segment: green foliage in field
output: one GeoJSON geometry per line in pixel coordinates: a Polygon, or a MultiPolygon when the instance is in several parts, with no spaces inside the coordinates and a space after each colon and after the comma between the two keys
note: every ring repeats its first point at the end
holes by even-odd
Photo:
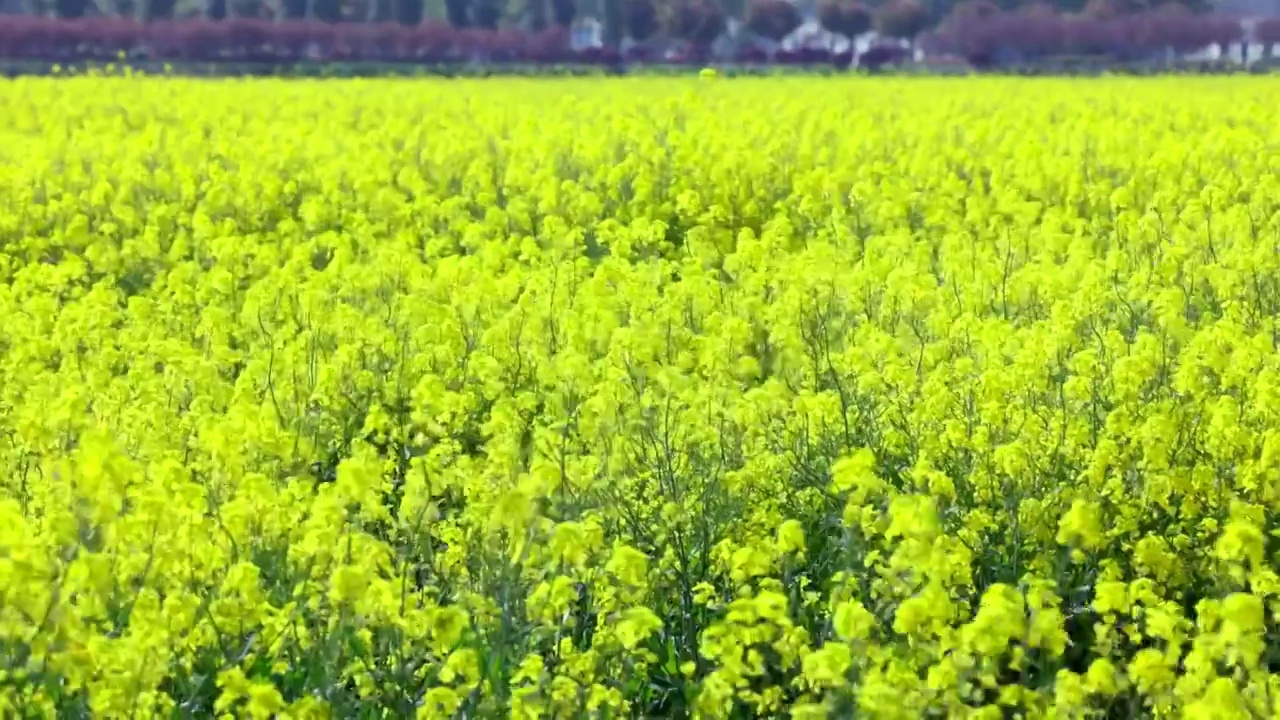
{"type": "Polygon", "coordinates": [[[10,716],[549,717],[986,717],[1271,716],[1278,707],[1280,442],[1280,160],[1275,85],[1265,80],[1039,82],[843,81],[209,82],[85,78],[0,85],[0,656],[0,715],[10,716]]]}

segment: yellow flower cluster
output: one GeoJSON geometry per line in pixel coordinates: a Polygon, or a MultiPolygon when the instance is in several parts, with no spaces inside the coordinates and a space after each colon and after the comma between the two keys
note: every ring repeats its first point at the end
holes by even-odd
{"type": "Polygon", "coordinates": [[[229,82],[83,77],[0,84],[0,717],[474,717],[1272,717],[1280,711],[1280,134],[1270,80],[688,80],[229,82]]]}

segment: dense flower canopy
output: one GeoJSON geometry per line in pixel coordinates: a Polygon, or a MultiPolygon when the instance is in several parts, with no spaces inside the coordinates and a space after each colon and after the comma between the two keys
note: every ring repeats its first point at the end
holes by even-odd
{"type": "Polygon", "coordinates": [[[927,716],[1271,715],[1278,709],[1276,511],[1280,504],[1280,163],[1273,83],[1252,79],[1125,81],[752,80],[216,82],[87,77],[0,85],[0,714],[68,717],[227,713],[255,717],[927,716]]]}

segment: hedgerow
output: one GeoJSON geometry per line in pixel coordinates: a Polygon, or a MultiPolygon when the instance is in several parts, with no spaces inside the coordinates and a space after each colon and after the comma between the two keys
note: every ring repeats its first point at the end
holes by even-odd
{"type": "Polygon", "coordinates": [[[985,717],[1270,716],[1277,708],[1277,508],[1280,504],[1280,190],[1273,88],[1264,80],[935,81],[714,80],[220,82],[125,78],[21,79],[0,89],[0,705],[5,716],[494,717],[985,717]]]}

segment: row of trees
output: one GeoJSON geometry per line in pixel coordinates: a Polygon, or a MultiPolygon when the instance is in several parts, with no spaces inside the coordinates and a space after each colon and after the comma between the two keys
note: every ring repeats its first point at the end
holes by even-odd
{"type": "MultiPolygon", "coordinates": [[[[431,0],[23,0],[27,17],[73,20],[96,17],[133,20],[147,23],[171,20],[268,20],[274,22],[311,20],[327,23],[396,23],[413,27],[437,18],[456,30],[479,29],[484,30],[519,29],[537,33],[554,28],[570,28],[582,13],[576,0],[439,0],[442,17],[431,18],[431,0]]],[[[816,15],[824,28],[847,37],[856,37],[874,28],[893,37],[911,37],[925,28],[930,12],[918,0],[892,0],[874,7],[854,0],[826,0],[805,9],[790,0],[755,0],[739,8],[739,21],[759,37],[778,42],[801,25],[807,12],[816,15]]],[[[614,46],[625,37],[642,43],[659,36],[698,44],[712,41],[726,30],[735,9],[715,0],[598,0],[606,45],[614,46]]]]}
{"type": "MultiPolygon", "coordinates": [[[[24,57],[48,54],[39,48],[101,48],[103,53],[144,46],[152,56],[208,55],[202,48],[214,45],[235,49],[213,54],[252,55],[261,51],[292,56],[306,53],[307,46],[325,56],[388,55],[403,58],[485,55],[542,58],[569,47],[569,31],[581,13],[575,0],[526,0],[522,8],[509,7],[510,0],[443,0],[443,20],[429,17],[425,0],[27,0],[29,13],[0,21],[0,55],[24,57]]],[[[627,38],[632,56],[650,54],[653,41],[674,39],[699,55],[729,28],[730,15],[718,0],[602,0],[604,54],[617,53],[627,38]]],[[[850,39],[877,28],[885,36],[912,38],[927,26],[928,12],[918,0],[893,0],[874,8],[854,0],[823,0],[810,10],[827,30],[850,39]]],[[[804,23],[805,12],[790,0],[753,0],[743,8],[742,26],[753,36],[776,44],[804,23]]]]}
{"type": "Polygon", "coordinates": [[[1114,0],[1093,0],[1084,13],[1063,15],[1047,4],[1035,4],[1013,11],[1003,11],[988,0],[971,0],[925,39],[929,50],[962,56],[977,64],[1016,64],[1063,56],[1090,56],[1132,62],[1184,55],[1215,46],[1222,52],[1230,45],[1250,40],[1261,44],[1268,56],[1274,44],[1280,43],[1280,20],[1270,19],[1257,24],[1249,38],[1238,18],[1196,13],[1185,5],[1171,4],[1145,9],[1124,6],[1114,0]]]}
{"type": "MultiPolygon", "coordinates": [[[[508,0],[443,0],[441,18],[431,18],[424,0],[27,0],[29,13],[0,21],[0,55],[11,57],[95,57],[137,51],[162,59],[300,59],[310,57],[417,61],[496,60],[543,62],[609,62],[620,59],[626,37],[631,59],[652,59],[656,41],[679,41],[692,59],[704,59],[708,48],[737,19],[746,36],[763,42],[739,43],[733,52],[737,60],[841,61],[830,47],[777,52],[777,46],[811,16],[834,37],[855,39],[875,29],[879,37],[921,43],[931,53],[961,56],[976,64],[1027,62],[1060,55],[1102,55],[1121,60],[1141,59],[1163,52],[1184,53],[1241,40],[1241,25],[1233,19],[1199,13],[1203,8],[1174,1],[1150,8],[1137,0],[1091,0],[1076,12],[1041,1],[1017,7],[1012,0],[961,0],[939,18],[942,0],[888,0],[876,6],[853,0],[748,0],[736,14],[726,6],[739,0],[596,0],[605,27],[604,48],[572,51],[568,33],[580,14],[579,0],[526,0],[517,8],[508,0]]],[[[1258,24],[1253,38],[1268,47],[1280,41],[1280,20],[1258,24]]],[[[899,60],[902,52],[883,44],[869,50],[868,62],[899,60]]]]}
{"type": "Polygon", "coordinates": [[[538,32],[554,27],[568,27],[583,14],[601,19],[607,36],[643,40],[659,32],[684,40],[721,32],[730,20],[737,20],[759,36],[775,40],[783,38],[811,16],[819,20],[824,28],[845,36],[856,36],[875,28],[893,37],[911,37],[928,28],[941,28],[954,19],[966,20],[998,14],[1074,16],[1107,19],[1173,7],[1194,13],[1210,9],[1209,0],[1157,0],[1159,7],[1147,5],[1148,0],[866,0],[866,4],[858,0],[0,0],[0,9],[7,3],[21,3],[28,16],[74,19],[90,16],[129,18],[141,21],[202,18],[209,19],[315,20],[332,23],[346,22],[419,24],[428,19],[443,20],[456,29],[490,29],[515,28],[538,32]]]}
{"type": "MultiPolygon", "coordinates": [[[[846,67],[855,61],[851,49],[835,52],[828,48],[766,50],[757,45],[743,45],[725,56],[712,57],[706,42],[715,36],[698,25],[688,26],[689,41],[673,53],[661,52],[646,44],[634,44],[623,50],[606,47],[574,48],[565,29],[555,27],[539,32],[510,29],[454,28],[445,23],[431,21],[411,26],[394,23],[356,23],[334,24],[308,20],[276,22],[253,19],[164,21],[145,23],[119,18],[92,18],[70,21],[17,17],[0,22],[0,58],[71,63],[88,60],[107,62],[126,56],[131,60],[216,62],[221,61],[284,63],[313,60],[424,63],[545,63],[615,65],[624,62],[704,63],[716,58],[749,63],[777,62],[803,64],[830,63],[846,67]]],[[[864,63],[882,64],[905,57],[901,48],[881,45],[862,55],[864,63]]]]}

